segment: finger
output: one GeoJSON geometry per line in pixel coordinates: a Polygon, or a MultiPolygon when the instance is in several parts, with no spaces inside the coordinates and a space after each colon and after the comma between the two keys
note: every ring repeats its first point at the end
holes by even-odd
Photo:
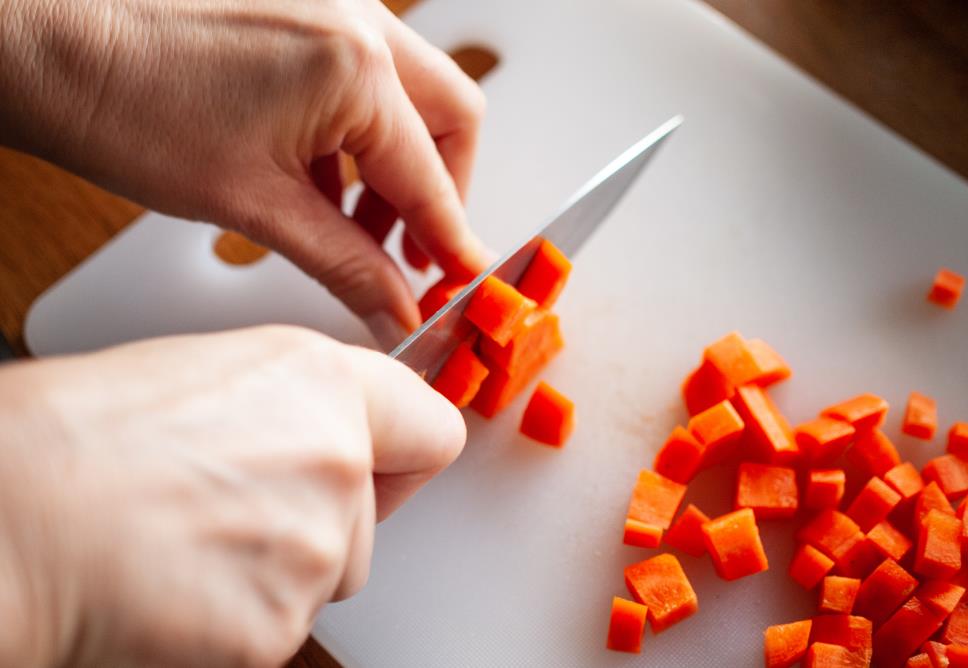
{"type": "Polygon", "coordinates": [[[376,514],[374,486],[372,480],[363,489],[358,512],[349,542],[344,571],[339,584],[333,594],[331,600],[337,601],[351,597],[360,591],[367,582],[370,570],[374,538],[374,527],[376,520],[376,514]]]}
{"type": "Polygon", "coordinates": [[[388,72],[374,77],[369,112],[357,114],[367,121],[348,133],[344,148],[355,157],[363,181],[398,211],[415,240],[447,274],[469,278],[483,270],[487,263],[486,251],[480,241],[467,226],[462,205],[453,181],[445,166],[427,129],[392,70],[392,64],[387,64],[388,72]]]}
{"type": "Polygon", "coordinates": [[[344,187],[341,166],[338,153],[334,153],[329,155],[316,158],[310,164],[310,175],[316,187],[334,206],[338,210],[342,209],[344,187]]]}
{"type": "Polygon", "coordinates": [[[255,240],[280,252],[311,276],[317,279],[370,326],[381,345],[388,349],[420,324],[419,310],[410,289],[396,264],[370,236],[354,222],[346,218],[309,181],[303,182],[281,175],[276,183],[265,184],[264,191],[272,194],[273,200],[263,207],[264,214],[256,220],[246,222],[244,228],[255,240]],[[386,327],[387,322],[395,323],[395,327],[386,327]]]}
{"type": "Polygon", "coordinates": [[[368,421],[374,451],[374,471],[377,483],[377,517],[383,519],[434,475],[452,462],[462,450],[466,437],[466,427],[459,411],[411,370],[398,362],[371,350],[352,348],[351,353],[357,378],[361,382],[366,397],[368,421]]]}
{"type": "Polygon", "coordinates": [[[398,217],[396,210],[375,192],[369,188],[364,188],[354,209],[353,218],[374,240],[378,245],[382,245],[398,217]]]}

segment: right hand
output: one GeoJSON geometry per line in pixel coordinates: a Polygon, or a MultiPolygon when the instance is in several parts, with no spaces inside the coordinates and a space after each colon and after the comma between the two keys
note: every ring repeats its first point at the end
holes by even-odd
{"type": "Polygon", "coordinates": [[[227,333],[169,338],[131,344],[95,354],[15,364],[0,370],[0,621],[0,664],[7,666],[275,666],[296,652],[325,602],[354,594],[367,579],[375,521],[382,519],[457,456],[467,435],[460,413],[409,369],[376,352],[342,345],[306,329],[267,327],[227,333]]]}

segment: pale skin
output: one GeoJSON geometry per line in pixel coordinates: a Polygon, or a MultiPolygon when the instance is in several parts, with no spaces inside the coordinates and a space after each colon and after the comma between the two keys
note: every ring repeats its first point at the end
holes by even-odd
{"type": "MultiPolygon", "coordinates": [[[[295,653],[324,604],[356,593],[367,580],[375,525],[457,457],[467,436],[460,413],[409,370],[379,353],[347,346],[306,329],[274,326],[232,332],[146,341],[86,355],[0,366],[0,666],[276,666],[295,653]]],[[[376,0],[0,0],[0,142],[43,157],[156,210],[236,229],[287,256],[369,323],[392,321],[401,331],[414,328],[420,319],[413,296],[396,265],[362,227],[399,216],[415,244],[448,273],[469,276],[482,269],[490,257],[464,221],[463,204],[484,104],[480,91],[447,57],[402,25],[376,0]],[[370,206],[347,218],[325,195],[342,187],[334,163],[337,149],[355,156],[370,206]]]]}

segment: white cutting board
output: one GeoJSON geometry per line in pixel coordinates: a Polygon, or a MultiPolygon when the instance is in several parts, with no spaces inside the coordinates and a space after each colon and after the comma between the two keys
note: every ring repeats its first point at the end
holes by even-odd
{"type": "MultiPolygon", "coordinates": [[[[697,2],[563,0],[529,3],[512,0],[427,0],[406,17],[419,31],[446,50],[469,41],[493,46],[503,61],[484,83],[490,104],[468,213],[481,235],[498,250],[509,247],[619,151],[677,112],[687,121],[651,164],[640,182],[582,253],[559,308],[568,347],[544,376],[577,401],[578,430],[561,453],[527,441],[515,433],[523,398],[489,424],[469,413],[470,441],[461,459],[379,529],[371,579],[363,594],[325,610],[314,633],[346,666],[650,666],[716,668],[760,665],[762,628],[809,614],[814,601],[786,578],[792,530],[771,523],[763,528],[772,571],[728,585],[716,579],[707,561],[681,557],[700,598],[700,614],[657,637],[648,632],[642,657],[606,653],[603,647],[611,596],[624,593],[622,567],[654,552],[621,546],[621,520],[638,467],[647,464],[673,424],[686,418],[678,400],[678,382],[696,362],[702,346],[732,328],[767,339],[790,360],[796,377],[773,393],[793,421],[803,420],[833,401],[864,390],[880,392],[895,406],[886,427],[895,436],[906,393],[914,388],[938,397],[942,425],[968,417],[968,306],[949,313],[923,301],[934,270],[943,263],[968,272],[968,185],[804,76],[697,2]]],[[[220,265],[209,252],[215,230],[149,216],[123,233],[41,299],[30,315],[26,341],[39,354],[85,349],[145,335],[272,321],[308,323],[347,340],[367,340],[365,332],[320,289],[276,256],[243,270],[220,265]]],[[[730,481],[715,472],[694,483],[689,494],[710,514],[727,510],[730,481]]],[[[899,447],[918,464],[942,450],[940,436],[932,447],[899,437],[899,447]]]]}

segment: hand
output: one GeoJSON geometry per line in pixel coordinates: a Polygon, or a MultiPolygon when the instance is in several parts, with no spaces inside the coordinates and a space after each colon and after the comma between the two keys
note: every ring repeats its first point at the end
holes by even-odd
{"type": "Polygon", "coordinates": [[[153,209],[187,218],[209,220],[236,230],[282,253],[322,283],[365,320],[388,316],[409,331],[421,322],[414,299],[398,268],[365,230],[388,226],[400,214],[412,239],[448,274],[471,277],[483,269],[489,258],[466,224],[460,199],[470,176],[484,101],[480,90],[448,57],[407,28],[377,0],[92,0],[88,2],[9,0],[0,7],[0,89],[10,93],[0,105],[0,140],[36,153],[153,209]],[[342,191],[336,153],[339,149],[353,155],[367,189],[356,221],[347,218],[321,192],[337,196],[342,191]]]}
{"type": "Polygon", "coordinates": [[[342,345],[307,330],[274,327],[135,343],[97,354],[13,365],[0,372],[0,666],[275,666],[297,651],[321,605],[356,592],[367,579],[375,520],[386,516],[459,453],[466,435],[460,413],[410,370],[378,353],[342,345]]]}

